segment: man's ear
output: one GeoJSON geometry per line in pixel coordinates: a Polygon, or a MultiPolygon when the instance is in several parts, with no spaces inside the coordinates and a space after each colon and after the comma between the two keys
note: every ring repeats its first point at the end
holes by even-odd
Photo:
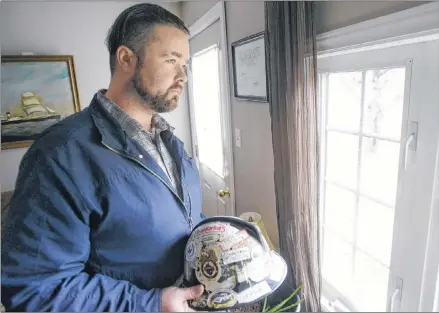
{"type": "Polygon", "coordinates": [[[135,69],[137,60],[135,55],[131,49],[126,46],[121,46],[117,49],[116,53],[116,57],[118,66],[121,70],[121,71],[125,73],[129,73],[135,69]]]}

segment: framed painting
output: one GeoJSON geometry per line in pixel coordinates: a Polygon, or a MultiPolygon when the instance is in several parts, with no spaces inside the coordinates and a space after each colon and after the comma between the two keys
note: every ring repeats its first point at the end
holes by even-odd
{"type": "Polygon", "coordinates": [[[70,115],[80,111],[80,106],[73,60],[73,55],[61,55],[59,56],[2,56],[1,63],[1,148],[6,149],[28,147],[44,130],[70,115]]]}
{"type": "Polygon", "coordinates": [[[268,102],[268,92],[267,75],[265,53],[265,33],[261,32],[232,43],[233,76],[234,80],[234,96],[239,100],[246,100],[262,102],[268,102]]]}

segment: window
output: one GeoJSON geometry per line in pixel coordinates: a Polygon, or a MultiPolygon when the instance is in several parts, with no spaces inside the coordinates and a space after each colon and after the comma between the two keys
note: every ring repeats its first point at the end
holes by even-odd
{"type": "Polygon", "coordinates": [[[438,88],[439,82],[439,39],[415,42],[396,41],[390,45],[380,45],[364,46],[362,51],[345,50],[340,53],[320,55],[318,60],[321,149],[320,153],[321,167],[320,183],[321,191],[322,241],[323,303],[328,302],[336,311],[345,308],[352,311],[416,311],[433,303],[432,279],[428,280],[428,269],[437,266],[428,261],[428,246],[437,220],[432,218],[434,173],[438,165],[435,158],[438,152],[439,124],[438,88]]]}
{"type": "Polygon", "coordinates": [[[224,156],[222,136],[221,113],[220,81],[219,60],[219,47],[215,45],[194,55],[192,59],[192,73],[193,85],[198,87],[193,89],[194,110],[196,126],[196,134],[198,142],[198,157],[200,162],[204,164],[220,177],[224,179],[224,156]]]}
{"type": "Polygon", "coordinates": [[[322,175],[323,256],[322,271],[325,282],[344,296],[354,309],[369,311],[386,311],[387,294],[393,235],[393,225],[397,191],[401,140],[401,133],[404,103],[405,75],[405,66],[392,68],[368,69],[357,71],[320,73],[320,102],[323,109],[324,125],[323,139],[324,143],[322,175]]]}

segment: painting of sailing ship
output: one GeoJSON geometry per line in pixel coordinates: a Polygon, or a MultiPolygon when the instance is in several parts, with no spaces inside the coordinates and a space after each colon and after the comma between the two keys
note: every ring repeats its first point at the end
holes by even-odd
{"type": "Polygon", "coordinates": [[[1,74],[1,133],[2,149],[25,147],[30,145],[45,130],[70,115],[79,111],[79,104],[72,56],[2,56],[1,74]]]}

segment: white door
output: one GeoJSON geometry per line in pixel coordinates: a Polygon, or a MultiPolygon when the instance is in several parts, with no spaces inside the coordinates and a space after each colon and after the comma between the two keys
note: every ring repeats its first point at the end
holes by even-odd
{"type": "Polygon", "coordinates": [[[227,66],[225,33],[223,8],[224,4],[220,2],[192,27],[191,32],[197,32],[190,40],[191,66],[189,77],[189,96],[191,112],[192,132],[192,138],[194,146],[194,154],[197,159],[200,171],[203,199],[203,213],[207,216],[234,215],[234,195],[231,132],[227,66]]]}
{"type": "Polygon", "coordinates": [[[439,132],[439,40],[321,58],[318,62],[321,117],[321,170],[321,200],[323,232],[323,248],[322,259],[324,294],[339,309],[343,307],[356,311],[417,311],[419,306],[433,187],[435,161],[439,132]]]}

